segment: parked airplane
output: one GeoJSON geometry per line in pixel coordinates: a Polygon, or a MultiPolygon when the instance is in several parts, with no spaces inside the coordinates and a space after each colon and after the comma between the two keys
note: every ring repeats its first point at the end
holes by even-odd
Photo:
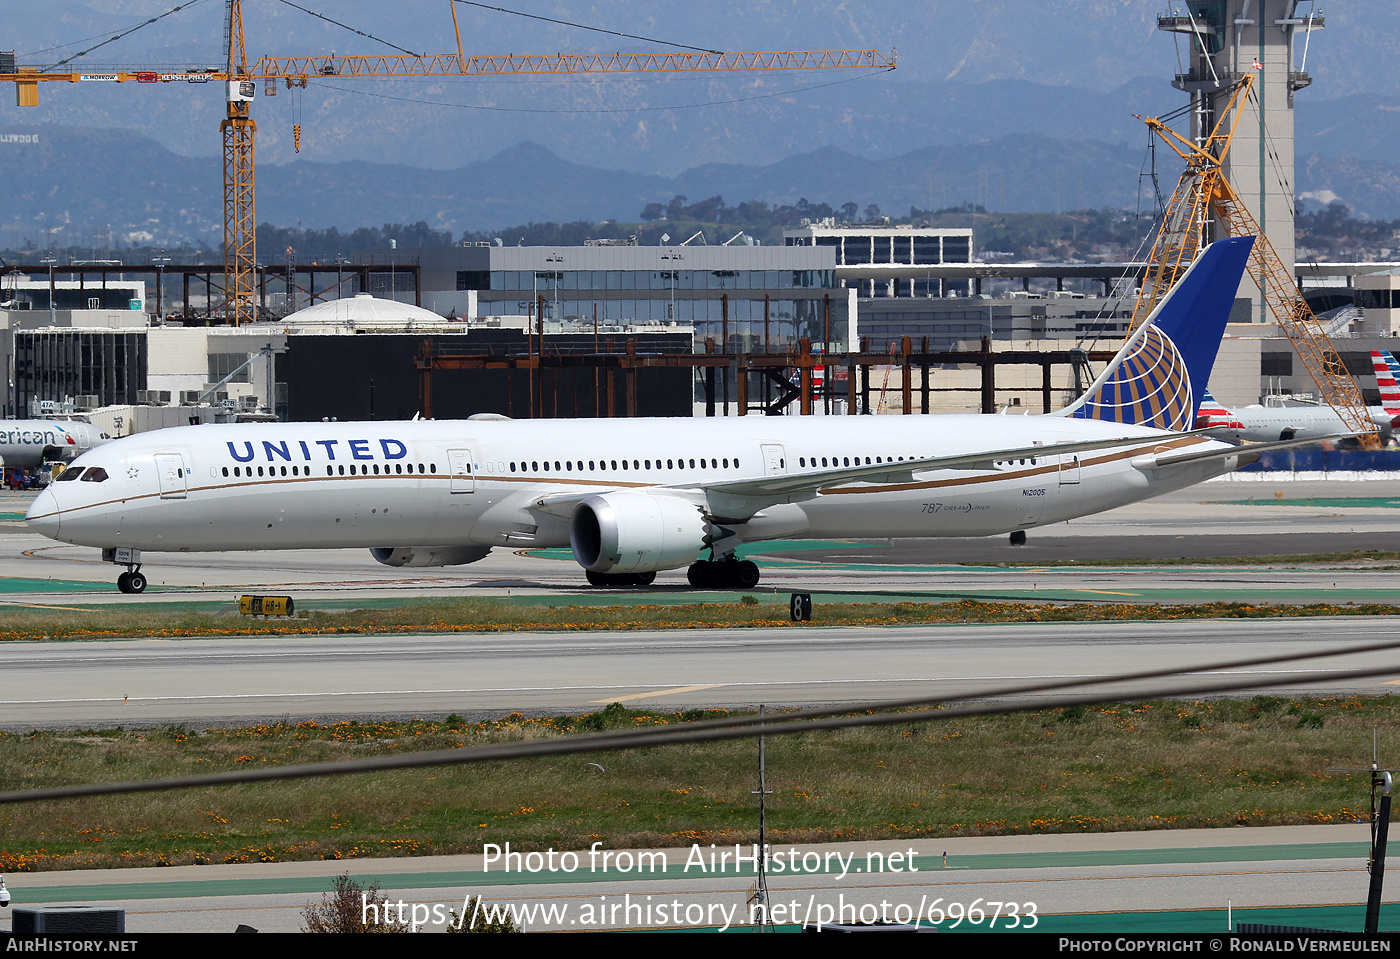
{"type": "Polygon", "coordinates": [[[0,465],[10,468],[32,469],[54,460],[72,460],[89,450],[110,441],[112,437],[89,424],[76,421],[32,420],[0,420],[0,465]]]}
{"type": "Polygon", "coordinates": [[[693,586],[752,588],[760,578],[758,566],[733,555],[741,543],[793,537],[971,536],[1006,532],[1023,543],[1026,529],[1091,514],[1199,482],[1256,460],[1257,454],[1185,430],[1192,424],[1253,240],[1235,237],[1209,246],[1078,402],[1057,414],[1016,417],[970,415],[778,417],[508,421],[500,417],[451,421],[202,425],[130,436],[83,456],[33,502],[26,518],[32,529],[63,542],[103,548],[106,559],[128,567],[117,582],[124,593],[144,590],[140,551],[214,551],[371,546],[375,560],[393,566],[442,566],[477,562],[494,547],[570,547],[593,585],[643,585],[658,571],[686,567],[693,586]]]}
{"type": "MultiPolygon", "coordinates": [[[[1265,407],[1257,404],[1235,409],[1225,408],[1206,391],[1196,417],[1195,426],[1197,430],[1210,430],[1213,435],[1235,442],[1265,442],[1298,439],[1320,439],[1346,434],[1350,431],[1335,410],[1328,406],[1265,407]]],[[[1400,410],[1382,407],[1368,407],[1368,416],[1377,428],[1382,440],[1389,440],[1400,425],[1400,410]]]]}

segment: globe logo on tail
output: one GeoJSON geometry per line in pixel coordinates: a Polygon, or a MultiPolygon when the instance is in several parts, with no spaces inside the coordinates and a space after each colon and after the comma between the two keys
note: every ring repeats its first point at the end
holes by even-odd
{"type": "Polygon", "coordinates": [[[1171,339],[1155,326],[1148,325],[1141,328],[1134,344],[1121,358],[1117,366],[1084,401],[1074,413],[1075,417],[1146,426],[1172,431],[1191,429],[1195,408],[1186,363],[1171,339]]]}

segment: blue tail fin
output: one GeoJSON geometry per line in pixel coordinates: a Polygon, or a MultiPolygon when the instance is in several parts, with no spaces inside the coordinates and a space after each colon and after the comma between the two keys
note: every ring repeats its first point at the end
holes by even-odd
{"type": "Polygon", "coordinates": [[[1176,431],[1192,428],[1254,240],[1251,236],[1220,240],[1206,247],[1142,325],[1131,336],[1110,365],[1081,398],[1059,414],[1073,418],[1096,419],[1176,431]]]}

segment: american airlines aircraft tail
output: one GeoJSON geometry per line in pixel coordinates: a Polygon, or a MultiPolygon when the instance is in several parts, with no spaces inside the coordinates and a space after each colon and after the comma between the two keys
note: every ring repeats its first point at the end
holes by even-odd
{"type": "Polygon", "coordinates": [[[1400,415],[1400,385],[1397,385],[1397,376],[1400,376],[1400,363],[1388,350],[1372,350],[1371,354],[1373,363],[1373,371],[1376,377],[1381,400],[1381,407],[1392,415],[1400,415]]]}
{"type": "Polygon", "coordinates": [[[1254,461],[1256,453],[1181,431],[1192,423],[1253,239],[1240,237],[1211,244],[1080,401],[1058,415],[1013,417],[970,415],[567,420],[501,420],[203,425],[126,437],[83,456],[34,502],[26,518],[32,528],[59,541],[99,548],[128,570],[117,581],[123,592],[145,589],[140,552],[370,547],[375,560],[393,566],[443,566],[477,562],[495,547],[569,547],[591,585],[644,586],[660,571],[685,568],[693,586],[752,588],[761,576],[757,564],[735,558],[738,545],[782,538],[969,536],[1002,533],[1022,543],[1029,528],[1091,514],[1188,485],[1254,461]]]}

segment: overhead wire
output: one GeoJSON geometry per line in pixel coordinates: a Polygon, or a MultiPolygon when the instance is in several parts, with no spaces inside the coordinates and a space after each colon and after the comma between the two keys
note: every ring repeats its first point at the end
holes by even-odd
{"type": "Polygon", "coordinates": [[[678,43],[596,27],[546,16],[526,13],[470,0],[452,0],[456,3],[549,23],[566,26],[628,39],[633,39],[707,53],[720,54],[724,51],[678,43]]]}
{"type": "Polygon", "coordinates": [[[110,36],[101,42],[57,62],[54,66],[61,66],[68,63],[108,44],[114,42],[155,23],[173,14],[206,1],[204,0],[188,0],[188,1],[134,26],[110,36]]]}
{"type": "Polygon", "coordinates": [[[1296,671],[1243,681],[1234,680],[1115,693],[1101,689],[1128,683],[1242,669],[1252,667],[1400,649],[1400,640],[1389,640],[1343,648],[1249,658],[1185,668],[1167,668],[1088,678],[1074,677],[1011,685],[977,692],[798,710],[761,717],[743,716],[661,727],[341,761],[159,779],[45,788],[0,793],[0,804],[180,789],[500,761],[519,758],[553,756],[749,738],[760,736],[917,722],[1098,704],[1106,702],[1206,695],[1318,681],[1322,679],[1341,680],[1396,674],[1400,667],[1389,665],[1323,672],[1296,671]],[[1008,697],[1080,688],[1101,688],[1094,693],[1007,702],[1008,697]],[[949,708],[948,703],[970,700],[995,700],[985,704],[949,708]]]}
{"type": "Polygon", "coordinates": [[[299,5],[289,0],[278,0],[282,3],[309,15],[320,19],[353,33],[386,45],[408,55],[418,57],[424,55],[408,49],[382,38],[340,22],[322,14],[299,5]]]}

